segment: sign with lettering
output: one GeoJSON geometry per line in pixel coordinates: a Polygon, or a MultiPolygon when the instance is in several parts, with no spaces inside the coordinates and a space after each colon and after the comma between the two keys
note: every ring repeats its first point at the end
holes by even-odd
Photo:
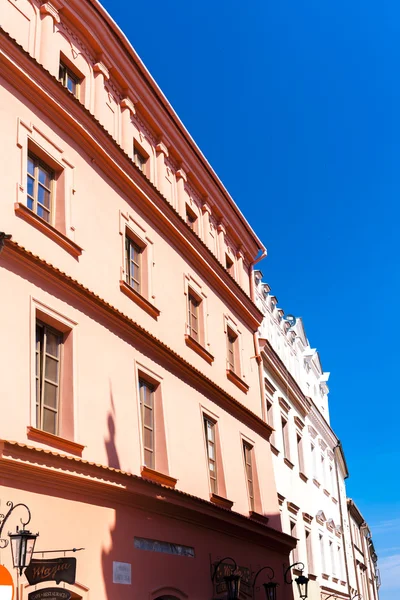
{"type": "Polygon", "coordinates": [[[71,600],[71,594],[68,590],[60,588],[56,588],[44,588],[37,591],[32,592],[28,594],[28,600],[71,600]]]}
{"type": "Polygon", "coordinates": [[[56,581],[56,583],[65,582],[71,584],[75,584],[76,568],[76,558],[64,557],[63,558],[47,559],[32,559],[25,571],[25,575],[30,585],[34,585],[46,581],[56,581]]]}
{"type": "Polygon", "coordinates": [[[131,563],[125,563],[114,561],[113,564],[113,583],[131,585],[131,563]]]}
{"type": "Polygon", "coordinates": [[[14,590],[14,586],[13,579],[11,574],[6,567],[0,565],[0,600],[13,600],[14,590]]]}
{"type": "MultiPolygon", "coordinates": [[[[240,590],[239,596],[240,600],[246,600],[250,599],[252,595],[251,580],[251,573],[250,568],[239,566],[235,572],[235,574],[241,575],[240,590]]],[[[231,563],[221,563],[217,569],[214,582],[215,584],[215,591],[217,595],[224,593],[227,591],[226,585],[224,579],[225,576],[230,576],[233,572],[233,567],[231,563]]]]}

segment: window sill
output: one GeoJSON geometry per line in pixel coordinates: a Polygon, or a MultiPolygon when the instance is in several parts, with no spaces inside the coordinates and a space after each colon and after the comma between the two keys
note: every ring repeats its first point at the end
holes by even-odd
{"type": "Polygon", "coordinates": [[[346,581],[340,580],[340,584],[343,586],[347,585],[346,584],[346,581]]]}
{"type": "Polygon", "coordinates": [[[226,373],[229,380],[236,385],[239,389],[245,393],[247,393],[249,389],[249,387],[235,372],[230,369],[227,369],[226,373]]]}
{"type": "Polygon", "coordinates": [[[294,464],[287,458],[285,457],[284,459],[284,463],[292,470],[294,468],[294,464]]]}
{"type": "Polygon", "coordinates": [[[320,488],[321,485],[314,477],[313,482],[316,486],[318,488],[320,488]]]}
{"type": "Polygon", "coordinates": [[[333,576],[332,577],[332,582],[337,583],[339,583],[339,579],[337,577],[333,576]]]}
{"type": "Polygon", "coordinates": [[[30,426],[27,426],[27,435],[28,439],[34,441],[45,444],[64,451],[81,457],[85,446],[72,441],[41,430],[30,426]]]}
{"type": "Polygon", "coordinates": [[[145,298],[128,285],[124,280],[120,280],[120,290],[146,312],[155,319],[157,320],[160,314],[159,310],[145,298]]]}
{"type": "Polygon", "coordinates": [[[141,470],[141,474],[142,478],[147,479],[154,482],[168,487],[175,488],[177,481],[178,480],[163,473],[161,473],[155,470],[145,466],[142,466],[141,470]]]}
{"type": "Polygon", "coordinates": [[[214,356],[213,356],[198,342],[191,336],[189,335],[185,335],[185,341],[186,345],[196,352],[198,354],[207,362],[210,364],[212,364],[214,360],[214,356]]]}
{"type": "Polygon", "coordinates": [[[255,511],[250,511],[250,518],[255,521],[256,521],[265,525],[268,525],[269,519],[269,518],[255,511]]]}
{"type": "Polygon", "coordinates": [[[316,581],[317,579],[317,575],[313,574],[309,572],[308,574],[308,578],[313,581],[316,581]]]}
{"type": "Polygon", "coordinates": [[[329,580],[329,575],[325,573],[322,573],[321,575],[324,580],[329,580]]]}
{"type": "Polygon", "coordinates": [[[331,499],[334,504],[338,504],[338,500],[332,496],[331,499]]]}
{"type": "Polygon", "coordinates": [[[330,496],[330,492],[324,488],[323,490],[324,494],[328,497],[330,496]]]}
{"type": "Polygon", "coordinates": [[[272,452],[273,452],[274,455],[278,456],[280,453],[280,451],[271,443],[270,442],[270,447],[272,452]]]}
{"type": "Polygon", "coordinates": [[[225,498],[214,493],[210,493],[210,501],[215,504],[226,509],[231,509],[234,503],[231,501],[225,498]]]}
{"type": "Polygon", "coordinates": [[[299,473],[299,477],[306,483],[308,482],[308,478],[304,473],[300,471],[299,473]]]}
{"type": "Polygon", "coordinates": [[[14,206],[15,214],[36,228],[60,246],[75,258],[78,258],[82,253],[82,248],[64,234],[38,216],[26,206],[20,203],[15,203],[14,206]]]}

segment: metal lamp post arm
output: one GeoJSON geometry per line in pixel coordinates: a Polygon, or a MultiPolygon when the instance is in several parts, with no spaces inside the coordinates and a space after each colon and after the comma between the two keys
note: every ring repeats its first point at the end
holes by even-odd
{"type": "Polygon", "coordinates": [[[237,564],[235,560],[233,558],[229,557],[226,557],[222,559],[215,565],[214,570],[212,576],[212,581],[214,581],[217,570],[220,564],[222,564],[224,561],[229,560],[233,562],[234,566],[233,571],[232,570],[233,574],[237,569],[237,564]]]}
{"type": "Polygon", "coordinates": [[[284,575],[284,580],[286,584],[291,584],[293,581],[292,577],[288,582],[287,575],[290,570],[298,565],[302,565],[299,568],[300,571],[303,572],[305,567],[304,563],[300,562],[296,562],[288,567],[285,572],[284,575]]]}
{"type": "Polygon", "coordinates": [[[359,594],[357,594],[351,598],[351,600],[355,600],[356,598],[360,598],[358,599],[362,600],[362,596],[359,594]]]}
{"type": "Polygon", "coordinates": [[[329,600],[329,599],[334,597],[336,595],[334,594],[330,594],[330,595],[324,598],[324,600],[329,600]]]}
{"type": "Polygon", "coordinates": [[[258,577],[261,572],[268,569],[271,573],[271,576],[268,576],[269,580],[272,580],[274,577],[274,572],[273,568],[268,566],[264,566],[257,572],[254,579],[252,589],[253,587],[253,596],[256,583],[256,581],[258,577]]]}
{"type": "Polygon", "coordinates": [[[0,514],[0,548],[5,548],[9,545],[9,540],[2,538],[3,529],[5,524],[15,509],[21,506],[25,508],[28,514],[28,518],[26,521],[20,520],[24,529],[28,525],[31,519],[31,514],[30,510],[27,505],[23,503],[19,503],[15,505],[10,501],[7,501],[6,505],[10,507],[8,511],[5,515],[0,514]]]}

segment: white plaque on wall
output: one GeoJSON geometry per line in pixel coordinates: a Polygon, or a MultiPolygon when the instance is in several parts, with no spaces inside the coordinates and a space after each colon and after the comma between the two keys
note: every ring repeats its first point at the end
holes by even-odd
{"type": "Polygon", "coordinates": [[[131,585],[131,563],[125,563],[119,562],[113,561],[113,583],[120,584],[124,584],[131,585]]]}

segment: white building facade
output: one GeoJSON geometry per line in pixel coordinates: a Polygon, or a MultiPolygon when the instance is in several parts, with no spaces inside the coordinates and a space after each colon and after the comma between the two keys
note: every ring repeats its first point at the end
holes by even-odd
{"type": "MultiPolygon", "coordinates": [[[[265,317],[259,331],[259,344],[264,374],[265,412],[266,420],[275,430],[271,438],[275,479],[279,498],[283,531],[297,538],[298,544],[291,557],[291,563],[301,561],[305,566],[305,573],[310,578],[309,589],[309,600],[323,600],[331,595],[338,600],[352,598],[356,589],[350,580],[354,569],[353,545],[350,532],[346,498],[345,479],[349,474],[340,442],[330,426],[327,382],[330,374],[323,371],[318,352],[310,347],[301,318],[285,317],[268,285],[262,282],[262,272],[255,271],[256,302],[265,317]]],[[[295,585],[294,594],[298,597],[295,585]]],[[[378,600],[372,597],[367,600],[378,600]]]]}

